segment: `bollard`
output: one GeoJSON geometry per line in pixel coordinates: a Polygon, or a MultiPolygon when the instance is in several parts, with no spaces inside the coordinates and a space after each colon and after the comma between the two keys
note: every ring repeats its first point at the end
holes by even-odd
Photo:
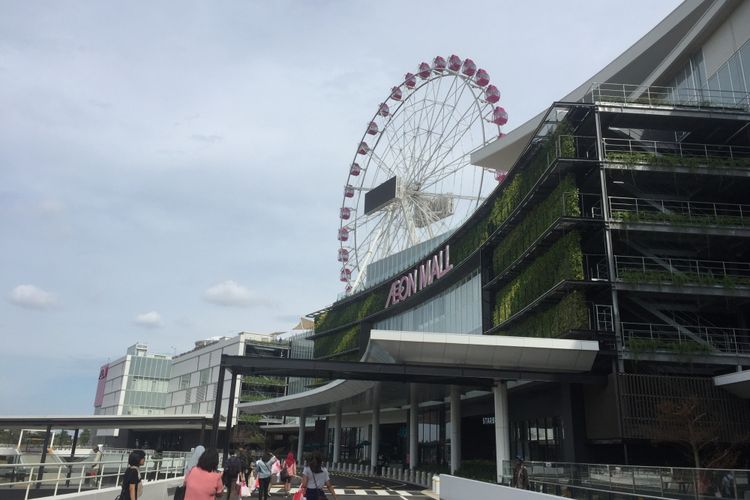
{"type": "Polygon", "coordinates": [[[439,496],[440,494],[440,479],[439,475],[432,475],[431,479],[432,487],[432,491],[439,496]]]}

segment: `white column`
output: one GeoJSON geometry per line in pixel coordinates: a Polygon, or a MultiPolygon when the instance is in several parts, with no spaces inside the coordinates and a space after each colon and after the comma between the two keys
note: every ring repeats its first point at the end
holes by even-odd
{"type": "Polygon", "coordinates": [[[380,383],[376,383],[372,391],[372,408],[373,412],[372,417],[372,430],[370,438],[371,446],[371,453],[370,464],[373,469],[377,464],[377,459],[379,452],[379,444],[380,402],[380,383]]]}
{"type": "Polygon", "coordinates": [[[342,424],[342,408],[340,402],[336,406],[336,414],[335,419],[334,438],[333,461],[334,465],[339,463],[339,457],[341,436],[342,424]]]}
{"type": "Polygon", "coordinates": [[[299,464],[304,464],[303,453],[305,434],[305,414],[304,409],[300,409],[298,439],[297,460],[299,464]]]}
{"type": "Polygon", "coordinates": [[[410,383],[410,402],[409,425],[409,459],[410,469],[413,470],[417,467],[418,463],[418,412],[417,389],[417,385],[414,383],[410,383]]]}
{"type": "Polygon", "coordinates": [[[493,387],[495,422],[496,455],[497,465],[497,482],[501,484],[503,477],[503,461],[510,460],[510,449],[509,434],[508,411],[507,388],[506,382],[499,380],[493,387]]]}
{"type": "Polygon", "coordinates": [[[450,469],[452,474],[460,467],[461,457],[461,444],[460,437],[461,431],[460,424],[461,420],[460,403],[460,392],[458,386],[452,385],[450,388],[450,412],[451,432],[450,436],[451,442],[451,458],[450,469]]]}

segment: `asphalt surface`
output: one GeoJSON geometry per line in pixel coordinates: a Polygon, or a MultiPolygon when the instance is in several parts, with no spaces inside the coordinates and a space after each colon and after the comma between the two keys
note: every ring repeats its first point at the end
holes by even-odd
{"type": "MultiPolygon", "coordinates": [[[[339,500],[354,500],[366,496],[386,500],[425,500],[431,498],[420,493],[426,488],[420,486],[383,478],[343,474],[331,474],[331,479],[339,500]]],[[[271,490],[271,498],[284,499],[283,489],[279,485],[272,485],[271,490]]],[[[292,494],[297,490],[298,485],[293,482],[292,494]]],[[[332,496],[328,493],[328,499],[332,500],[332,496]]],[[[291,495],[287,498],[291,499],[291,495]]]]}

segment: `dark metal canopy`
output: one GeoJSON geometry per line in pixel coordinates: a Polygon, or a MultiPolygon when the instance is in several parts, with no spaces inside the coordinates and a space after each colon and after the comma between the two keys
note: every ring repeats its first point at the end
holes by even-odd
{"type": "Polygon", "coordinates": [[[435,384],[451,384],[482,387],[491,387],[497,380],[515,380],[582,383],[597,383],[601,381],[601,377],[587,373],[566,373],[529,370],[512,370],[487,367],[475,367],[444,364],[380,363],[358,361],[354,362],[339,361],[254,357],[222,355],[221,366],[235,375],[265,375],[289,377],[310,377],[317,378],[435,384]]]}

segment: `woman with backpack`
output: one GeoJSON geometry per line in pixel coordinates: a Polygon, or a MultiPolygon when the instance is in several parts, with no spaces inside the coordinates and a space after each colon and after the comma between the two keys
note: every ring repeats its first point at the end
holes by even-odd
{"type": "Polygon", "coordinates": [[[243,483],[244,485],[246,480],[243,468],[243,464],[241,459],[238,455],[234,455],[228,458],[222,473],[222,480],[227,491],[226,496],[227,500],[241,500],[241,487],[243,483]]]}
{"type": "Polygon", "coordinates": [[[296,475],[296,460],[294,455],[290,450],[281,466],[280,479],[284,486],[285,496],[290,496],[291,482],[292,477],[296,475]]]}

